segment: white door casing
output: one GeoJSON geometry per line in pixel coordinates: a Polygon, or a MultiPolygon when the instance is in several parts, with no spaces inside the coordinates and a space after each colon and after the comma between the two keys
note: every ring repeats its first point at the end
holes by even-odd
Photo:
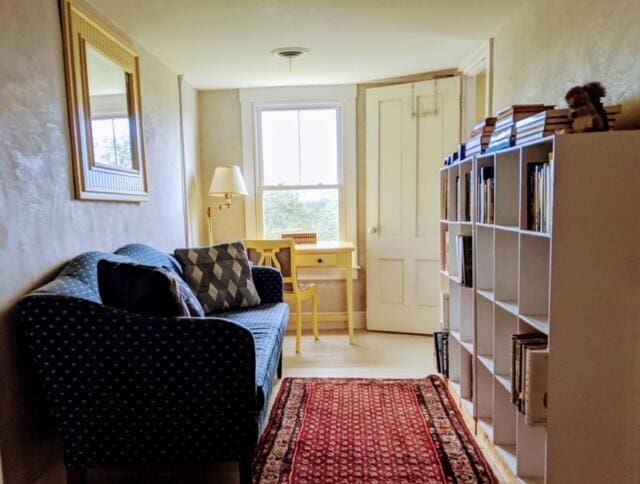
{"type": "Polygon", "coordinates": [[[444,156],[456,149],[460,139],[460,77],[450,77],[441,79],[367,89],[366,114],[366,160],[367,290],[367,329],[374,330],[426,334],[430,334],[439,329],[439,286],[440,282],[439,219],[439,171],[444,156]]]}

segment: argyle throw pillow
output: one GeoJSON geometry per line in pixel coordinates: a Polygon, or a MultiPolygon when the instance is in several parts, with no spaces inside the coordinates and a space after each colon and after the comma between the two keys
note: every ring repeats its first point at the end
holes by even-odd
{"type": "Polygon", "coordinates": [[[243,241],[221,244],[209,247],[180,249],[176,249],[174,254],[181,264],[183,268],[184,277],[202,305],[207,314],[224,310],[250,307],[260,305],[260,299],[256,288],[253,282],[247,251],[243,241]]]}

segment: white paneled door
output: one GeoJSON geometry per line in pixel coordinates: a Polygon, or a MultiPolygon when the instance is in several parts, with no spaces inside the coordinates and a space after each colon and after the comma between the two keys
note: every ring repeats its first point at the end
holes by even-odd
{"type": "Polygon", "coordinates": [[[441,79],[368,89],[366,108],[366,207],[367,237],[367,329],[408,333],[430,334],[439,329],[439,287],[440,281],[439,222],[439,172],[444,155],[456,150],[460,137],[460,77],[450,77],[441,79]]]}

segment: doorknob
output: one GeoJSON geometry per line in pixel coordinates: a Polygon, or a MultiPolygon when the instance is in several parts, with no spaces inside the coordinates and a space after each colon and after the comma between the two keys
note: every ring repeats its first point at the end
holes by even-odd
{"type": "Polygon", "coordinates": [[[377,227],[373,226],[372,226],[368,228],[368,233],[371,234],[376,234],[378,230],[377,231],[377,227]]]}

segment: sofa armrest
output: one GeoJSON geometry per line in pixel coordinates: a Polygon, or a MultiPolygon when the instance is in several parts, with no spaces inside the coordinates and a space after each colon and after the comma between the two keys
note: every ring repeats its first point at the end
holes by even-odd
{"type": "Polygon", "coordinates": [[[252,274],[253,280],[260,297],[261,304],[276,303],[284,302],[284,283],[282,273],[274,268],[266,266],[252,266],[252,274]]]}
{"type": "Polygon", "coordinates": [[[237,323],[220,318],[161,318],[144,316],[76,298],[38,294],[25,297],[19,304],[19,322],[26,336],[63,444],[66,464],[71,467],[90,468],[97,467],[236,460],[256,445],[258,435],[255,368],[256,362],[254,341],[251,332],[237,323]]]}

